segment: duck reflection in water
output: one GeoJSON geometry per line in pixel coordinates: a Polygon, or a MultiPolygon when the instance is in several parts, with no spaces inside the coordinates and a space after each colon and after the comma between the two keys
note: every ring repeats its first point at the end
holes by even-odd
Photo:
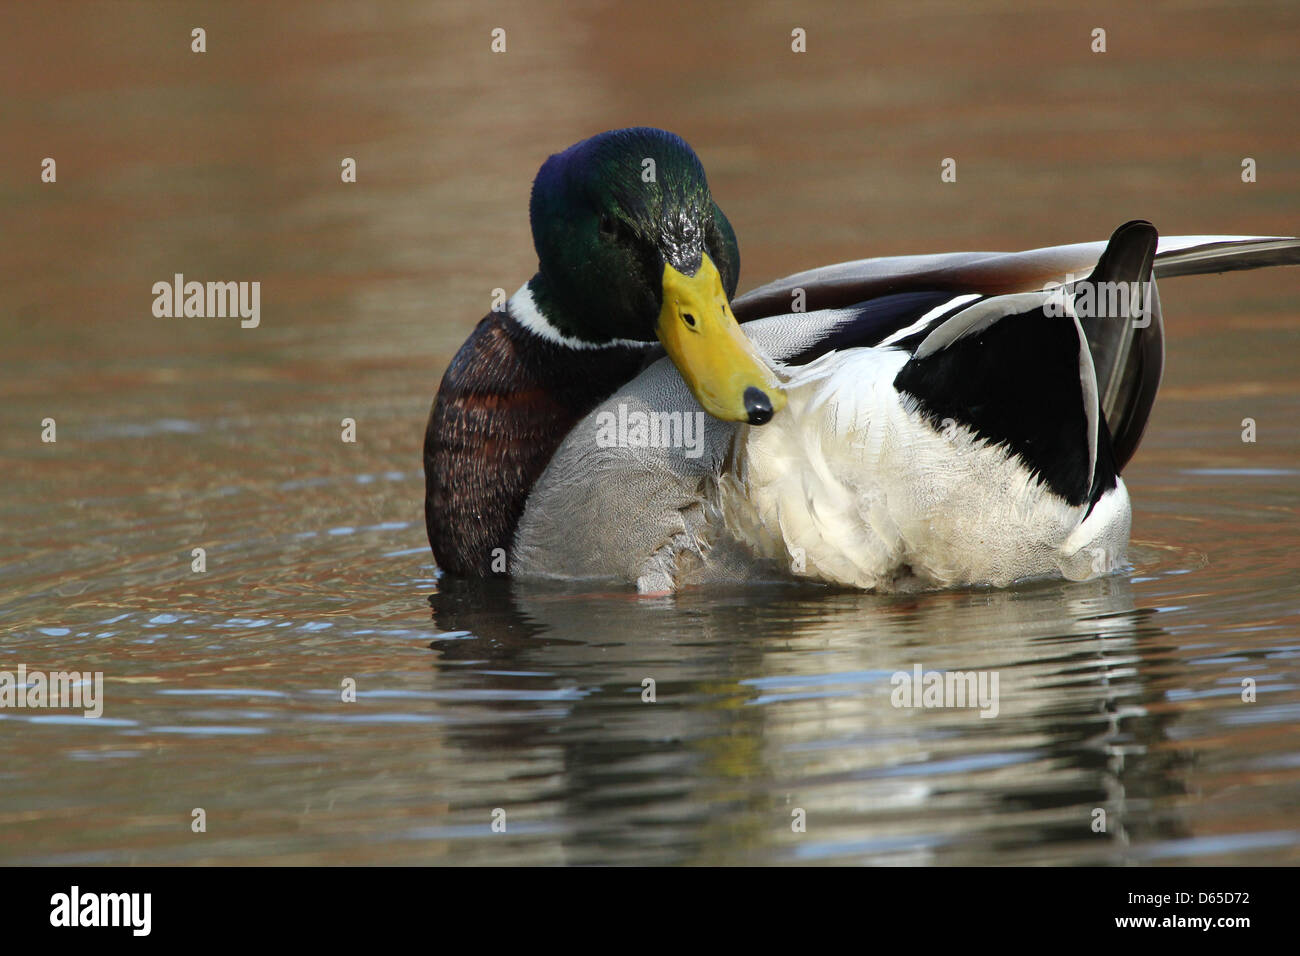
{"type": "Polygon", "coordinates": [[[1150,611],[1135,609],[1129,579],[1118,576],[1083,582],[1051,582],[1010,589],[879,595],[806,587],[714,589],[650,598],[494,581],[444,580],[430,601],[438,629],[432,679],[455,667],[457,687],[473,686],[457,704],[448,739],[468,761],[483,761],[538,803],[560,797],[571,829],[556,835],[558,856],[570,861],[695,862],[734,857],[735,840],[751,847],[753,855],[932,863],[1051,861],[1068,845],[1072,860],[1126,863],[1131,845],[1187,836],[1178,816],[1147,813],[1149,801],[1185,792],[1178,750],[1150,744],[1168,739],[1168,715],[1144,673],[1175,648],[1150,611]],[[997,674],[997,716],[981,719],[979,707],[896,707],[894,674],[921,671],[997,674]],[[790,828],[795,808],[812,821],[801,835],[790,828]]]}

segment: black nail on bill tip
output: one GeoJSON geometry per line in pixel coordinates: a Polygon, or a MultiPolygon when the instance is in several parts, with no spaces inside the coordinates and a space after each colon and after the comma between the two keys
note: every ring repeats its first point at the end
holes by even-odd
{"type": "Polygon", "coordinates": [[[745,391],[743,397],[749,423],[753,425],[761,425],[771,420],[773,416],[773,409],[769,397],[761,390],[751,385],[745,391]]]}

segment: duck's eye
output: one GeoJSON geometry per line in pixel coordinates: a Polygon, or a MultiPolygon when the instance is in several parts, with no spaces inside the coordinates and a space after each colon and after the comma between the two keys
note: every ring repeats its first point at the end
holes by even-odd
{"type": "Polygon", "coordinates": [[[694,315],[690,313],[683,313],[682,318],[686,325],[691,328],[696,328],[696,319],[694,315]]]}
{"type": "Polygon", "coordinates": [[[602,213],[599,222],[599,230],[602,237],[609,239],[614,238],[618,232],[618,224],[616,219],[608,213],[602,213]]]}

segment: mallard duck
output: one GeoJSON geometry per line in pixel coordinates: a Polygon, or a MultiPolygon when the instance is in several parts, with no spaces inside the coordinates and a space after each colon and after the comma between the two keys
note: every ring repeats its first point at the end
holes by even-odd
{"type": "Polygon", "coordinates": [[[424,447],[427,531],[438,568],[453,575],[621,581],[653,594],[704,582],[800,578],[867,590],[1005,584],[1036,577],[1090,578],[1124,566],[1132,509],[1121,471],[1138,446],[1163,370],[1163,325],[1153,277],[1300,262],[1296,239],[1252,237],[1160,237],[1148,221],[1126,222],[1108,240],[1007,254],[970,253],[863,260],[800,273],[736,298],[740,259],[735,232],[711,194],[701,161],[684,140],[660,129],[636,128],[601,133],[545,160],[533,185],[529,214],[540,268],[499,310],[482,320],[446,370],[428,422],[424,447]]]}

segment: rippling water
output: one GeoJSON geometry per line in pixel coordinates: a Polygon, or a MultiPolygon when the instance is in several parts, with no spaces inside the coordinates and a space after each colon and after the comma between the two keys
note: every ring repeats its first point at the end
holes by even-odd
{"type": "Polygon", "coordinates": [[[104,671],[104,716],[0,709],[0,859],[5,862],[508,863],[1294,863],[1300,860],[1300,536],[1298,532],[1300,269],[1168,281],[1160,290],[1169,327],[1168,378],[1142,449],[1126,475],[1135,503],[1133,568],[1103,581],[889,597],[787,587],[692,593],[666,598],[439,581],[424,541],[419,445],[429,402],[446,362],[500,287],[512,291],[534,268],[524,213],[531,174],[546,154],[600,128],[646,122],[675,128],[696,145],[743,244],[743,287],[812,265],[865,255],[1034,245],[1103,237],[1121,220],[1146,215],[1166,232],[1293,234],[1300,219],[1295,5],[1158,4],[1139,12],[896,3],[856,13],[814,3],[795,16],[782,4],[706,4],[683,35],[663,10],[586,3],[555,14],[525,3],[482,14],[453,5],[12,5],[3,12],[4,168],[0,335],[0,669],[104,671]],[[174,275],[262,281],[262,324],[151,317],[151,284],[174,275]],[[891,675],[915,668],[997,672],[1000,710],[894,708],[891,675]],[[791,25],[808,29],[809,54],[787,53],[791,25]],[[1096,23],[1110,32],[1105,59],[1087,50],[1096,23]],[[488,30],[506,27],[510,52],[491,57],[488,30]],[[39,159],[58,158],[58,184],[39,183],[39,159]],[[189,53],[191,26],[206,26],[209,53],[189,53]],[[1240,183],[1241,156],[1259,159],[1259,183],[1240,183]],[[938,162],[958,157],[958,183],[940,184],[938,162]],[[358,183],[339,183],[341,157],[358,159],[358,183]],[[340,441],[342,419],[357,421],[357,443],[340,441]],[[40,441],[44,418],[57,420],[57,443],[40,441]],[[192,810],[202,807],[208,832],[191,832],[192,810]]]}

